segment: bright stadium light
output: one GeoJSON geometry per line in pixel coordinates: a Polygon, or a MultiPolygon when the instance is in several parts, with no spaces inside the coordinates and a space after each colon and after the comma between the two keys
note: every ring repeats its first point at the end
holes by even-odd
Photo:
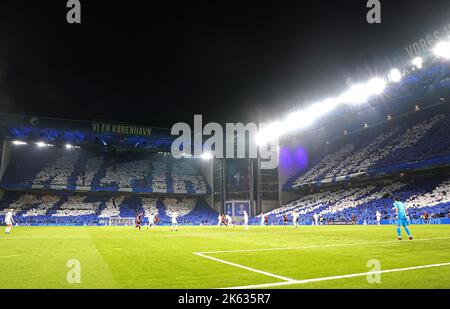
{"type": "Polygon", "coordinates": [[[338,106],[339,102],[339,101],[335,99],[330,98],[318,103],[313,105],[307,109],[307,113],[309,117],[317,118],[322,116],[333,110],[338,106]]]}
{"type": "Polygon", "coordinates": [[[209,160],[213,159],[213,155],[209,152],[204,152],[203,154],[202,152],[201,159],[202,159],[206,161],[210,161],[209,160]]]}
{"type": "Polygon", "coordinates": [[[286,119],[284,123],[287,130],[292,131],[290,130],[295,130],[306,127],[310,125],[317,119],[332,111],[338,106],[339,102],[337,100],[329,98],[322,102],[314,104],[302,111],[296,112],[289,115],[286,119]]]}
{"type": "Polygon", "coordinates": [[[271,141],[279,137],[285,133],[286,131],[286,124],[283,122],[278,121],[276,122],[271,123],[263,128],[257,133],[256,137],[256,141],[259,146],[263,146],[267,144],[271,141]]]}
{"type": "Polygon", "coordinates": [[[417,57],[413,59],[412,62],[412,63],[416,68],[421,69],[423,66],[423,59],[421,57],[417,57]]]}
{"type": "Polygon", "coordinates": [[[402,75],[400,71],[400,70],[394,68],[394,69],[391,70],[388,77],[390,82],[394,82],[396,83],[401,81],[402,79],[402,75]]]}
{"type": "MultiPolygon", "coordinates": [[[[366,102],[373,96],[381,95],[385,90],[389,83],[400,83],[408,71],[402,72],[401,69],[392,68],[385,77],[381,78],[377,77],[372,79],[365,83],[354,84],[346,91],[334,99],[329,99],[292,113],[287,116],[284,121],[271,123],[270,125],[260,130],[256,136],[256,141],[259,146],[263,146],[272,140],[286,134],[309,126],[316,120],[333,110],[340,104],[344,103],[349,104],[361,104],[366,102]]],[[[446,41],[438,44],[434,49],[434,53],[439,57],[450,59],[450,41],[446,41]]],[[[415,57],[410,64],[413,66],[412,70],[422,69],[424,65],[424,59],[420,57],[415,57]]],[[[392,117],[388,115],[387,119],[392,121],[392,117]]],[[[420,107],[416,107],[416,111],[420,110],[420,107]]],[[[412,66],[409,66],[410,71],[412,66]]]]}
{"type": "Polygon", "coordinates": [[[51,144],[47,144],[41,141],[39,142],[36,143],[36,144],[39,148],[46,147],[50,147],[54,146],[51,144]]]}
{"type": "Polygon", "coordinates": [[[365,84],[357,84],[352,86],[348,91],[344,93],[339,97],[338,101],[347,103],[351,103],[358,104],[366,102],[371,96],[376,95],[380,95],[384,90],[386,86],[386,82],[381,78],[374,78],[365,84]]]}
{"type": "Polygon", "coordinates": [[[383,93],[386,86],[386,82],[381,78],[373,78],[366,84],[367,90],[370,94],[371,95],[379,95],[383,93]]]}
{"type": "Polygon", "coordinates": [[[11,144],[18,145],[26,145],[27,143],[22,141],[16,140],[11,142],[13,143],[11,144]]]}
{"type": "Polygon", "coordinates": [[[345,92],[339,97],[339,101],[341,101],[347,103],[353,103],[357,104],[366,102],[369,96],[369,92],[368,94],[365,84],[356,84],[358,85],[353,85],[349,90],[345,92]]]}
{"type": "Polygon", "coordinates": [[[441,57],[446,59],[450,59],[450,41],[445,41],[447,42],[442,42],[437,45],[433,50],[436,56],[441,57]]]}
{"type": "Polygon", "coordinates": [[[313,120],[310,118],[308,118],[305,111],[298,111],[300,112],[296,112],[289,114],[285,121],[286,127],[287,130],[292,131],[305,127],[311,124],[313,120]]]}

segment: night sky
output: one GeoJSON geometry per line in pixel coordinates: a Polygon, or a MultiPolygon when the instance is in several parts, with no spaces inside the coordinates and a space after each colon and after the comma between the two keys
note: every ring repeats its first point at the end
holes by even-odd
{"type": "Polygon", "coordinates": [[[16,1],[0,1],[0,112],[85,120],[100,119],[171,128],[173,123],[181,121],[191,122],[194,114],[203,114],[206,121],[229,122],[263,121],[280,117],[299,105],[338,94],[347,88],[347,84],[385,72],[391,67],[409,61],[405,47],[441,27],[450,24],[450,1],[382,0],[382,25],[371,25],[366,22],[366,0],[254,1],[141,1],[106,1],[82,0],[82,25],[66,23],[66,1],[16,1]]]}

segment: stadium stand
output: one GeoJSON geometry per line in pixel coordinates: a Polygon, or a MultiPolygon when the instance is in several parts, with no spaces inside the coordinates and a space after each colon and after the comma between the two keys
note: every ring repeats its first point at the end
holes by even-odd
{"type": "Polygon", "coordinates": [[[103,196],[97,196],[89,194],[58,195],[22,194],[12,193],[2,201],[2,206],[13,209],[15,213],[15,220],[20,224],[65,224],[94,225],[98,224],[100,218],[105,222],[112,217],[134,218],[137,213],[144,212],[145,218],[152,214],[159,214],[160,224],[170,224],[170,215],[174,212],[178,213],[180,223],[196,225],[214,224],[218,214],[208,206],[201,197],[178,198],[163,198],[127,196],[122,195],[113,197],[103,196]]]}
{"type": "Polygon", "coordinates": [[[56,147],[51,147],[44,149],[37,149],[32,145],[25,145],[19,148],[12,148],[12,155],[15,159],[9,165],[1,182],[2,186],[11,189],[42,188],[52,188],[52,186],[61,186],[65,189],[76,190],[77,187],[84,187],[86,191],[95,191],[156,193],[205,194],[210,192],[210,188],[196,165],[195,159],[174,159],[170,156],[158,154],[139,154],[129,153],[106,157],[94,152],[81,149],[64,149],[56,147]]]}
{"type": "MultiPolygon", "coordinates": [[[[139,212],[143,212],[147,218],[151,213],[159,215],[160,225],[170,224],[170,215],[175,212],[179,213],[179,222],[185,224],[211,224],[217,219],[217,214],[205,201],[203,196],[212,191],[200,171],[198,159],[190,158],[174,159],[170,154],[144,151],[110,151],[103,147],[82,148],[78,147],[39,146],[32,143],[10,147],[10,160],[1,180],[4,195],[0,203],[0,208],[14,208],[16,223],[24,225],[96,225],[109,224],[112,219],[127,219],[129,223],[139,212]]],[[[0,210],[0,222],[4,212],[0,210]]]]}
{"type": "Polygon", "coordinates": [[[76,184],[77,186],[90,187],[91,187],[94,179],[94,176],[98,174],[101,167],[104,163],[104,158],[102,157],[94,157],[88,159],[87,162],[84,167],[81,168],[79,173],[77,177],[76,184]]]}
{"type": "Polygon", "coordinates": [[[314,193],[307,194],[296,200],[281,207],[267,213],[272,223],[280,224],[284,215],[290,216],[296,208],[300,215],[300,221],[305,224],[312,223],[314,214],[316,214],[323,217],[325,222],[350,222],[353,214],[357,218],[360,224],[374,222],[376,215],[376,211],[380,211],[384,220],[395,220],[395,214],[392,205],[392,197],[397,196],[405,200],[412,219],[420,219],[425,211],[435,218],[448,218],[450,211],[450,196],[446,195],[450,188],[450,179],[444,180],[432,180],[422,183],[418,183],[410,184],[402,182],[397,182],[387,185],[369,185],[346,188],[342,188],[337,190],[329,189],[314,193]]]}
{"type": "Polygon", "coordinates": [[[372,173],[394,171],[400,167],[413,163],[417,166],[423,166],[435,164],[437,159],[443,163],[450,163],[450,145],[449,138],[450,119],[448,115],[438,114],[416,123],[405,121],[389,127],[379,127],[337,140],[328,152],[311,155],[312,159],[310,166],[295,175],[283,186],[288,189],[297,188],[306,185],[339,180],[357,176],[364,173],[372,173]]]}
{"type": "Polygon", "coordinates": [[[447,168],[450,164],[450,120],[448,108],[444,107],[422,113],[408,114],[395,121],[391,119],[377,126],[341,136],[309,153],[310,164],[295,174],[283,185],[283,189],[297,193],[301,197],[267,213],[272,223],[280,224],[284,215],[290,216],[295,208],[299,211],[301,223],[311,224],[315,214],[323,218],[323,222],[330,224],[350,221],[354,215],[360,224],[374,222],[377,211],[381,212],[383,219],[391,224],[396,216],[392,207],[393,197],[397,196],[407,204],[412,220],[421,220],[426,212],[431,218],[448,220],[450,216],[450,181],[447,168]],[[410,172],[417,176],[401,177],[410,172]],[[383,184],[385,180],[390,184],[383,184]]]}

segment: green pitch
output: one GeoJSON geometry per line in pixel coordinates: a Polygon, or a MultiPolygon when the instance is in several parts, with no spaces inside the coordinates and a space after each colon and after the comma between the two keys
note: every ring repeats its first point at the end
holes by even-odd
{"type": "Polygon", "coordinates": [[[250,231],[244,231],[242,227],[229,228],[207,227],[180,227],[179,232],[170,232],[167,226],[149,230],[136,231],[129,227],[16,227],[11,235],[0,233],[0,288],[219,288],[261,285],[270,288],[450,288],[450,226],[429,226],[411,226],[415,241],[395,241],[395,226],[341,226],[301,227],[295,231],[292,227],[250,227],[250,231]],[[74,263],[67,267],[69,260],[78,260],[80,267],[80,283],[69,283],[66,277],[73,278],[74,263]],[[378,266],[375,270],[389,271],[378,276],[365,274],[378,266]],[[280,287],[273,283],[283,283],[280,287]],[[323,278],[318,281],[310,279],[323,278]]]}

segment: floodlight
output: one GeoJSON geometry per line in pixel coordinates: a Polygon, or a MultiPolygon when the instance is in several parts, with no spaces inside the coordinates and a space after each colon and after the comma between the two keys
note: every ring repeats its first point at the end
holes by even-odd
{"type": "Polygon", "coordinates": [[[278,121],[270,124],[266,126],[259,131],[256,136],[256,141],[259,146],[263,146],[270,142],[272,140],[279,137],[280,136],[286,132],[287,123],[278,121]]]}
{"type": "Polygon", "coordinates": [[[354,103],[358,104],[366,102],[370,94],[368,93],[366,85],[362,84],[356,84],[351,87],[348,91],[342,94],[339,98],[340,101],[347,103],[354,103]]]}
{"type": "Polygon", "coordinates": [[[391,70],[388,77],[390,82],[400,82],[402,78],[402,76],[401,72],[397,69],[396,70],[395,68],[391,70]]]}
{"type": "Polygon", "coordinates": [[[436,56],[441,57],[446,59],[450,59],[450,42],[440,42],[433,50],[436,56]]]}
{"type": "Polygon", "coordinates": [[[11,142],[13,143],[11,144],[18,145],[25,145],[28,143],[21,141],[16,140],[11,142]]]}
{"type": "Polygon", "coordinates": [[[423,66],[423,59],[421,57],[417,57],[413,59],[412,63],[416,68],[421,69],[423,66]]]}

